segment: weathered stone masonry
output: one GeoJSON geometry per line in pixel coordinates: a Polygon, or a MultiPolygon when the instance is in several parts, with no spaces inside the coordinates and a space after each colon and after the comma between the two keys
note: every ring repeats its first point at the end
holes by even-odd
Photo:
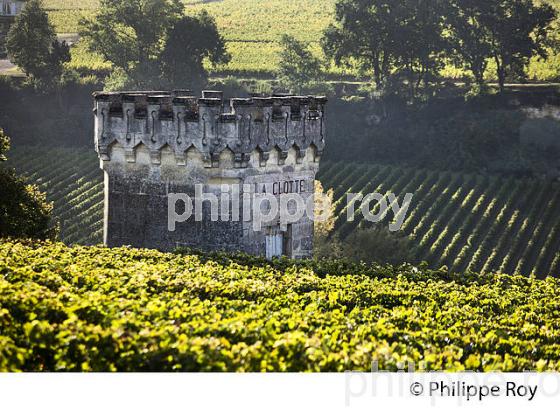
{"type": "Polygon", "coordinates": [[[251,254],[272,256],[276,252],[295,258],[311,257],[313,245],[313,223],[307,216],[287,227],[273,221],[260,231],[253,230],[252,221],[210,221],[207,203],[202,221],[189,220],[178,224],[174,232],[168,231],[168,193],[185,193],[194,198],[195,184],[203,184],[205,192],[220,193],[223,185],[250,185],[253,190],[278,195],[284,192],[299,192],[305,199],[314,193],[314,181],[325,142],[325,97],[279,96],[224,100],[220,92],[206,91],[200,99],[185,91],[170,92],[95,93],[95,144],[105,176],[105,198],[104,243],[109,246],[128,245],[169,250],[181,245],[208,250],[241,250],[251,254]]]}

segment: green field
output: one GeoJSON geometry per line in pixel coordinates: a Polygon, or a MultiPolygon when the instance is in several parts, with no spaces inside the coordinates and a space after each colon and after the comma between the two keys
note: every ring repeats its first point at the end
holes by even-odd
{"type": "MultiPolygon", "coordinates": [[[[401,199],[409,191],[414,197],[403,227],[404,231],[417,246],[417,261],[427,261],[432,269],[445,265],[457,272],[471,271],[532,274],[541,277],[551,274],[557,276],[560,272],[560,184],[556,182],[424,170],[382,165],[361,165],[323,162],[319,177],[325,187],[334,189],[337,220],[335,229],[343,238],[359,226],[365,226],[361,213],[357,214],[354,222],[346,222],[346,193],[394,192],[401,199]]],[[[95,152],[87,150],[20,148],[9,153],[9,164],[38,184],[55,206],[55,215],[61,226],[61,239],[68,244],[96,244],[102,241],[103,180],[95,152]]]]}
{"type": "Polygon", "coordinates": [[[482,371],[560,371],[560,279],[538,280],[518,276],[473,274],[453,276],[444,271],[430,271],[406,265],[398,268],[324,262],[296,264],[282,260],[272,263],[242,256],[231,259],[223,255],[177,255],[148,250],[114,249],[99,247],[67,247],[62,244],[0,242],[0,371],[320,371],[339,372],[347,370],[369,371],[375,361],[379,370],[397,371],[399,365],[414,364],[415,370],[482,371]]]}
{"type": "MultiPolygon", "coordinates": [[[[224,0],[205,3],[198,1],[185,1],[187,13],[196,13],[202,9],[207,9],[216,19],[217,25],[227,41],[227,47],[232,56],[232,61],[226,66],[213,68],[214,73],[220,75],[233,74],[250,76],[271,74],[277,65],[278,42],[282,34],[287,33],[311,45],[316,54],[320,54],[318,42],[324,29],[332,20],[335,0],[224,0]]],[[[81,17],[91,16],[98,5],[98,0],[75,1],[65,0],[46,0],[45,5],[58,33],[73,33],[79,30],[79,21],[81,17]]],[[[73,50],[72,67],[80,69],[96,69],[109,68],[100,59],[88,54],[83,45],[79,44],[73,50]]],[[[333,68],[333,72],[339,71],[333,68]]]]}
{"type": "MultiPolygon", "coordinates": [[[[220,76],[231,75],[244,77],[271,76],[277,68],[279,46],[278,42],[282,34],[290,34],[309,44],[316,55],[321,56],[319,40],[325,27],[333,21],[335,0],[225,0],[208,2],[185,0],[187,13],[195,13],[204,8],[216,18],[217,25],[227,42],[227,47],[232,55],[232,61],[225,66],[211,68],[212,74],[220,76]]],[[[74,33],[78,31],[78,24],[81,17],[91,16],[99,4],[98,0],[73,1],[69,0],[45,0],[45,6],[58,33],[74,33]]],[[[550,81],[560,79],[560,54],[556,53],[545,61],[533,60],[528,71],[531,80],[550,81]]],[[[83,44],[78,43],[72,50],[73,59],[70,65],[74,68],[87,71],[111,68],[98,57],[88,53],[83,44]]],[[[443,73],[446,77],[453,78],[461,76],[461,71],[448,66],[443,73]]],[[[354,72],[332,67],[328,71],[335,76],[343,74],[354,75],[354,72]]],[[[550,2],[558,6],[560,1],[555,0],[550,2]]]]}

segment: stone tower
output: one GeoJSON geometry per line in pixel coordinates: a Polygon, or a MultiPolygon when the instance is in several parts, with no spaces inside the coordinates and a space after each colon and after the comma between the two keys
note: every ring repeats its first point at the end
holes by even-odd
{"type": "Polygon", "coordinates": [[[240,218],[217,218],[212,215],[212,201],[201,201],[201,216],[177,223],[173,231],[169,225],[170,212],[178,214],[185,212],[188,205],[169,200],[183,194],[194,199],[199,193],[220,195],[225,194],[267,194],[276,197],[291,193],[299,194],[307,202],[314,193],[314,182],[325,143],[325,97],[282,96],[224,99],[221,92],[205,91],[200,99],[188,91],[95,93],[95,143],[105,178],[104,241],[107,246],[127,245],[168,250],[181,246],[209,250],[241,251],[269,257],[283,255],[294,258],[312,257],[313,245],[313,222],[308,214],[284,224],[279,218],[263,221],[261,229],[255,229],[254,217],[237,201],[226,202],[229,211],[240,218]]]}

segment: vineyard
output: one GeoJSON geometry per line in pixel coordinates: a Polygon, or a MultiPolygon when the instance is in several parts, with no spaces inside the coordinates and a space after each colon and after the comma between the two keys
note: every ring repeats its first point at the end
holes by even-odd
{"type": "Polygon", "coordinates": [[[102,242],[103,220],[103,177],[95,154],[85,150],[66,149],[62,148],[47,150],[35,148],[34,149],[14,150],[10,153],[9,165],[38,185],[43,192],[47,192],[48,200],[53,202],[55,206],[54,212],[56,221],[59,225],[61,239],[67,243],[78,244],[96,244],[102,242]]]}
{"type": "MultiPolygon", "coordinates": [[[[360,226],[368,226],[358,206],[353,223],[346,220],[346,193],[394,192],[400,203],[407,192],[415,194],[402,228],[416,246],[416,261],[427,261],[430,267],[437,268],[445,265],[455,272],[474,271],[531,274],[541,277],[551,274],[557,276],[560,272],[560,184],[554,182],[435,171],[380,165],[361,165],[323,162],[319,177],[326,189],[333,188],[337,218],[334,231],[343,238],[360,226]]],[[[95,152],[60,148],[48,150],[36,148],[18,148],[9,153],[9,164],[28,177],[47,193],[49,200],[54,202],[55,215],[61,229],[61,239],[68,244],[96,244],[102,242],[103,180],[95,152]]],[[[391,222],[388,215],[383,223],[391,222]]]]}
{"type": "MultiPolygon", "coordinates": [[[[275,72],[278,61],[279,41],[282,34],[289,34],[308,44],[315,55],[321,56],[319,41],[325,28],[333,21],[335,0],[229,0],[215,1],[185,0],[187,13],[196,13],[205,8],[215,18],[219,29],[227,43],[227,47],[232,56],[232,60],[228,65],[217,67],[209,67],[212,73],[219,76],[229,75],[250,77],[269,76],[275,72]]],[[[79,31],[79,19],[92,16],[99,4],[99,0],[44,0],[50,18],[58,33],[75,33],[79,31]]],[[[529,67],[528,74],[530,79],[541,81],[556,80],[560,75],[560,54],[554,53],[545,60],[534,58],[529,67]]],[[[71,67],[81,70],[101,70],[110,68],[100,57],[90,54],[83,43],[79,42],[73,47],[71,67]]],[[[443,75],[449,78],[459,77],[464,73],[450,66],[444,69],[443,75]]],[[[328,68],[330,74],[337,76],[343,73],[352,75],[356,73],[332,66],[328,68]]],[[[551,4],[558,5],[560,1],[554,0],[551,4]]]]}
{"type": "MultiPolygon", "coordinates": [[[[322,168],[319,177],[326,188],[333,188],[337,219],[334,230],[343,238],[359,226],[365,227],[369,224],[357,208],[353,222],[346,222],[346,193],[392,192],[399,197],[400,204],[405,194],[411,192],[414,196],[402,229],[417,246],[416,257],[417,261],[425,260],[432,267],[447,266],[454,272],[473,271],[531,274],[541,277],[550,274],[557,275],[560,271],[560,184],[553,182],[477,175],[464,173],[440,172],[389,166],[330,164],[326,163],[322,168]]],[[[391,221],[387,216],[384,221],[387,225],[391,221]]]]}
{"type": "Polygon", "coordinates": [[[255,258],[214,255],[196,256],[126,248],[68,247],[62,244],[5,242],[0,242],[0,371],[322,371],[339,372],[347,370],[368,371],[375,361],[379,370],[396,371],[409,363],[417,370],[480,371],[560,371],[560,280],[553,278],[538,280],[521,276],[472,274],[454,276],[445,271],[431,271],[410,266],[368,266],[329,261],[296,263],[282,260],[271,263],[255,258]]]}
{"type": "MultiPolygon", "coordinates": [[[[211,68],[215,74],[222,75],[230,74],[256,76],[270,74],[274,71],[278,61],[279,41],[282,34],[290,34],[310,45],[315,54],[320,55],[319,40],[324,29],[331,22],[334,11],[334,0],[230,0],[206,2],[185,0],[187,13],[194,14],[204,9],[214,16],[217,24],[227,43],[227,47],[232,56],[232,61],[226,66],[211,68]]],[[[79,19],[92,15],[99,4],[98,0],[89,0],[78,2],[67,0],[45,0],[45,6],[48,10],[49,16],[58,33],[74,33],[79,31],[79,19]]],[[[96,70],[110,68],[100,58],[87,52],[84,44],[78,43],[72,50],[73,59],[71,66],[77,69],[92,69],[96,70]]],[[[340,70],[332,68],[331,72],[336,73],[340,70]]]]}

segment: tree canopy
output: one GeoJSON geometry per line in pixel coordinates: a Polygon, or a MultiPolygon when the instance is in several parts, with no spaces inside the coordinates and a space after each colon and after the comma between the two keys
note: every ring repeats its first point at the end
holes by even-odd
{"type": "Polygon", "coordinates": [[[21,12],[16,18],[8,33],[6,41],[6,47],[10,60],[22,69],[26,75],[37,82],[49,86],[59,81],[63,73],[63,65],[71,59],[68,45],[64,42],[58,42],[53,26],[49,21],[48,16],[42,6],[41,0],[28,0],[24,6],[21,12]]]}
{"type": "Polygon", "coordinates": [[[293,92],[300,92],[318,82],[322,79],[323,75],[321,61],[310,52],[307,46],[293,37],[285,34],[282,37],[280,42],[281,50],[279,54],[280,60],[278,74],[278,78],[281,84],[287,87],[293,92]]]}
{"type": "Polygon", "coordinates": [[[215,21],[206,11],[202,11],[198,16],[184,16],[176,22],[169,32],[161,56],[163,80],[170,86],[188,85],[195,89],[201,88],[207,80],[207,74],[203,64],[205,59],[214,64],[225,64],[230,61],[230,56],[227,52],[224,40],[218,31],[215,21]]]}
{"type": "Polygon", "coordinates": [[[555,13],[549,4],[537,4],[532,0],[404,0],[396,2],[391,0],[339,0],[336,5],[336,24],[332,24],[325,30],[322,45],[326,55],[339,65],[356,65],[365,73],[370,74],[377,88],[383,90],[394,84],[407,84],[410,98],[414,99],[420,86],[426,87],[437,80],[446,61],[452,61],[458,66],[469,70],[478,84],[482,84],[490,62],[494,63],[499,84],[502,90],[507,80],[522,77],[530,59],[534,56],[546,57],[546,42],[555,13]]]}
{"type": "Polygon", "coordinates": [[[206,79],[206,73],[202,63],[206,59],[215,64],[227,62],[229,57],[225,49],[225,43],[219,34],[213,19],[205,12],[195,16],[184,16],[184,6],[180,0],[101,0],[99,11],[93,18],[82,20],[80,33],[87,42],[90,50],[99,54],[114,67],[114,72],[108,82],[109,88],[130,87],[143,88],[173,86],[184,88],[188,86],[195,87],[206,79]]]}
{"type": "Polygon", "coordinates": [[[556,17],[554,9],[548,4],[537,5],[531,0],[490,0],[482,2],[474,0],[451,0],[452,10],[448,16],[449,25],[454,43],[454,49],[457,56],[456,61],[459,66],[463,65],[471,71],[477,83],[482,84],[489,60],[494,62],[500,88],[503,89],[507,79],[517,79],[525,77],[525,70],[532,56],[547,57],[547,52],[545,47],[551,23],[556,17]]]}

